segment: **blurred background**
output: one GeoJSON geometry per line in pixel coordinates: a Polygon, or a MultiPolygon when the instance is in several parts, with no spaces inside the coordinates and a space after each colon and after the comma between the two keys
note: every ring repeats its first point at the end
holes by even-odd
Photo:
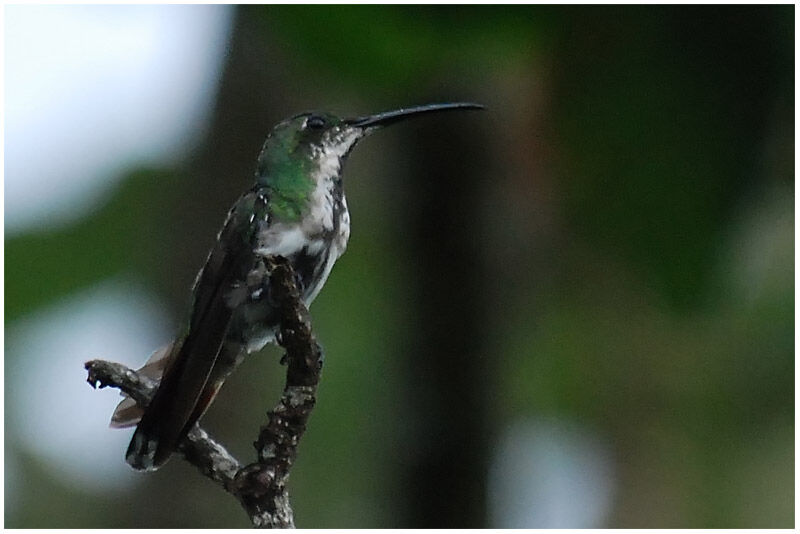
{"type": "MultiPolygon", "coordinates": [[[[273,123],[298,112],[321,108],[347,117],[429,102],[474,101],[487,105],[486,112],[433,116],[394,126],[362,142],[349,159],[345,177],[353,224],[350,245],[310,312],[327,357],[318,402],[289,483],[298,527],[792,527],[794,523],[794,6],[677,7],[147,6],[5,6],[5,527],[249,527],[239,504],[177,457],[155,474],[135,474],[122,460],[131,432],[106,428],[118,396],[115,390],[94,391],[85,383],[84,361],[99,357],[137,366],[178,331],[188,312],[190,287],[232,202],[251,185],[258,151],[273,123]]],[[[227,384],[202,424],[241,460],[254,459],[252,443],[285,378],[276,347],[250,357],[227,384]]]]}

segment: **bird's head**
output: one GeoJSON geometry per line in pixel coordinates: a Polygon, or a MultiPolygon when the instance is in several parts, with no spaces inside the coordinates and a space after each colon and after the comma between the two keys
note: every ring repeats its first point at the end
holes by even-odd
{"type": "Polygon", "coordinates": [[[384,126],[428,113],[453,110],[483,109],[481,105],[468,103],[447,103],[420,106],[349,119],[343,119],[327,112],[309,112],[296,115],[276,125],[268,136],[259,155],[256,176],[256,183],[269,189],[274,206],[280,216],[288,220],[300,218],[309,198],[319,184],[328,183],[333,187],[341,187],[341,168],[346,157],[359,140],[384,126]]]}

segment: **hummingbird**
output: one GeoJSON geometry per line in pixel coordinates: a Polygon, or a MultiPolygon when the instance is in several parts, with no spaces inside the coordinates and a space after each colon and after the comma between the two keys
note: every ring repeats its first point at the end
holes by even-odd
{"type": "Polygon", "coordinates": [[[126,454],[126,460],[134,469],[152,471],[163,465],[181,441],[213,402],[223,383],[247,355],[276,340],[281,318],[269,294],[269,256],[282,256],[292,265],[301,298],[306,306],[310,305],[325,283],[336,261],[345,251],[350,233],[350,217],[343,187],[342,168],[351,150],[362,138],[383,127],[409,118],[445,111],[483,109],[482,105],[470,103],[444,103],[412,107],[344,120],[328,112],[305,112],[278,123],[269,134],[258,157],[254,185],[234,203],[194,284],[188,323],[176,340],[154,353],[138,372],[160,383],[150,403],[145,409],[127,396],[112,415],[111,426],[117,429],[137,425],[126,454]]]}

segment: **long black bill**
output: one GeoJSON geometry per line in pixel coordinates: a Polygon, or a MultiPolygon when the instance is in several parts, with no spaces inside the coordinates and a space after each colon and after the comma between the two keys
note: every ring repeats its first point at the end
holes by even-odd
{"type": "Polygon", "coordinates": [[[483,105],[472,103],[445,103],[443,104],[431,104],[395,110],[352,119],[347,119],[345,122],[350,125],[364,128],[368,127],[385,126],[411,117],[429,113],[454,110],[477,110],[484,109],[483,105]]]}

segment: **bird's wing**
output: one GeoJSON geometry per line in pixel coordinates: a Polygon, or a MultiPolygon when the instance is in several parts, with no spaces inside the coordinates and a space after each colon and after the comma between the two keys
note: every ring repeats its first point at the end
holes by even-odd
{"type": "Polygon", "coordinates": [[[188,329],[181,343],[175,343],[167,369],[156,393],[143,415],[129,446],[126,459],[136,469],[155,469],[166,461],[184,434],[203,412],[196,409],[226,336],[233,312],[229,297],[230,290],[244,280],[255,260],[252,241],[257,230],[257,219],[252,215],[260,209],[266,209],[265,201],[253,192],[241,198],[230,212],[217,241],[195,283],[193,305],[188,329]]]}

